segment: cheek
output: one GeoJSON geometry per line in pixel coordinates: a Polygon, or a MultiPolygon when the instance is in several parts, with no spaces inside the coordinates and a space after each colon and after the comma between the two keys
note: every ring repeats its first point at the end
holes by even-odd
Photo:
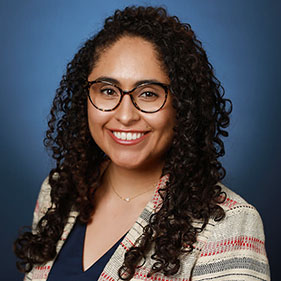
{"type": "Polygon", "coordinates": [[[159,126],[161,126],[163,131],[166,135],[173,135],[173,129],[175,125],[176,119],[176,113],[173,107],[172,106],[171,102],[169,102],[169,106],[167,107],[165,111],[161,112],[162,113],[157,119],[159,123],[159,126]]]}
{"type": "Polygon", "coordinates": [[[96,110],[90,105],[89,107],[88,105],[88,124],[90,132],[93,138],[98,145],[98,138],[101,136],[103,124],[105,123],[104,117],[101,113],[103,112],[99,112],[96,110]]]}
{"type": "Polygon", "coordinates": [[[95,128],[95,117],[92,110],[90,108],[89,110],[89,105],[88,108],[88,124],[91,135],[93,136],[93,134],[95,131],[94,126],[95,128]]]}
{"type": "Polygon", "coordinates": [[[170,143],[171,145],[174,134],[175,120],[175,114],[174,110],[171,110],[162,118],[161,122],[162,128],[162,132],[163,136],[165,139],[166,146],[170,146],[170,143]]]}
{"type": "Polygon", "coordinates": [[[158,137],[158,141],[162,143],[163,144],[168,145],[171,143],[173,136],[173,130],[175,123],[174,116],[173,112],[169,110],[170,111],[162,112],[156,117],[158,118],[151,118],[151,120],[148,120],[148,124],[149,122],[152,128],[153,126],[154,131],[157,132],[158,137]]]}

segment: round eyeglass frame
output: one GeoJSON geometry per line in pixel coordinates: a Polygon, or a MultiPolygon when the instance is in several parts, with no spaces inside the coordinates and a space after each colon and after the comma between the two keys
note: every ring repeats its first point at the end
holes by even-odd
{"type": "Polygon", "coordinates": [[[169,89],[170,91],[170,86],[166,84],[159,82],[151,82],[143,83],[137,86],[131,90],[127,91],[122,90],[120,87],[108,81],[102,80],[95,80],[93,81],[87,81],[87,86],[86,84],[87,90],[87,94],[90,101],[93,106],[97,109],[101,111],[106,112],[114,111],[121,103],[124,96],[128,94],[129,95],[134,106],[140,111],[146,113],[153,113],[157,112],[163,108],[167,100],[169,89]],[[136,89],[146,85],[157,85],[161,87],[165,90],[165,97],[164,101],[162,105],[159,109],[152,111],[146,111],[140,108],[135,101],[132,95],[132,94],[136,89]],[[90,88],[93,84],[101,82],[112,86],[117,88],[120,92],[121,94],[120,99],[116,106],[111,109],[103,109],[96,106],[92,100],[90,96],[90,88]]]}

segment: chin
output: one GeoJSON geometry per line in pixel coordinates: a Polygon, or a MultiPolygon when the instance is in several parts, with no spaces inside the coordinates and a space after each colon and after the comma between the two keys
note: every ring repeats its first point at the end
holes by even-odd
{"type": "Polygon", "coordinates": [[[133,157],[125,158],[111,158],[112,163],[115,165],[124,169],[133,170],[145,170],[159,167],[163,161],[159,160],[155,161],[157,160],[152,161],[148,156],[141,159],[137,159],[137,156],[133,157]]]}
{"type": "Polygon", "coordinates": [[[145,164],[137,163],[132,162],[134,161],[112,161],[113,164],[119,167],[130,170],[140,169],[145,166],[145,164]]]}

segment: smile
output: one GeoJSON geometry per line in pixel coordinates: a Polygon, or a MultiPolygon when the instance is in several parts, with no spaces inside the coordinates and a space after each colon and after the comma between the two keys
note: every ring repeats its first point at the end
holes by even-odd
{"type": "Polygon", "coordinates": [[[109,135],[110,135],[115,142],[121,145],[129,145],[129,146],[138,144],[139,143],[140,143],[150,135],[150,131],[142,131],[144,132],[138,131],[130,131],[130,132],[115,130],[108,130],[109,135]]]}
{"type": "Polygon", "coordinates": [[[123,132],[118,132],[114,131],[112,132],[114,136],[118,139],[128,141],[132,140],[136,140],[142,137],[143,135],[144,137],[144,133],[137,133],[127,132],[129,133],[123,132]]]}

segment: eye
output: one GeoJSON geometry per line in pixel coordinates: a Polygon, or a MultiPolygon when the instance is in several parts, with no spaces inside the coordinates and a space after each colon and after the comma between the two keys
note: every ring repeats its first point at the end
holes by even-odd
{"type": "Polygon", "coordinates": [[[115,89],[109,88],[102,88],[104,89],[100,89],[100,92],[105,95],[109,96],[113,96],[118,95],[115,89]]]}
{"type": "Polygon", "coordinates": [[[138,97],[138,98],[147,99],[154,99],[158,97],[159,95],[157,93],[150,91],[144,91],[140,93],[138,97]]]}

